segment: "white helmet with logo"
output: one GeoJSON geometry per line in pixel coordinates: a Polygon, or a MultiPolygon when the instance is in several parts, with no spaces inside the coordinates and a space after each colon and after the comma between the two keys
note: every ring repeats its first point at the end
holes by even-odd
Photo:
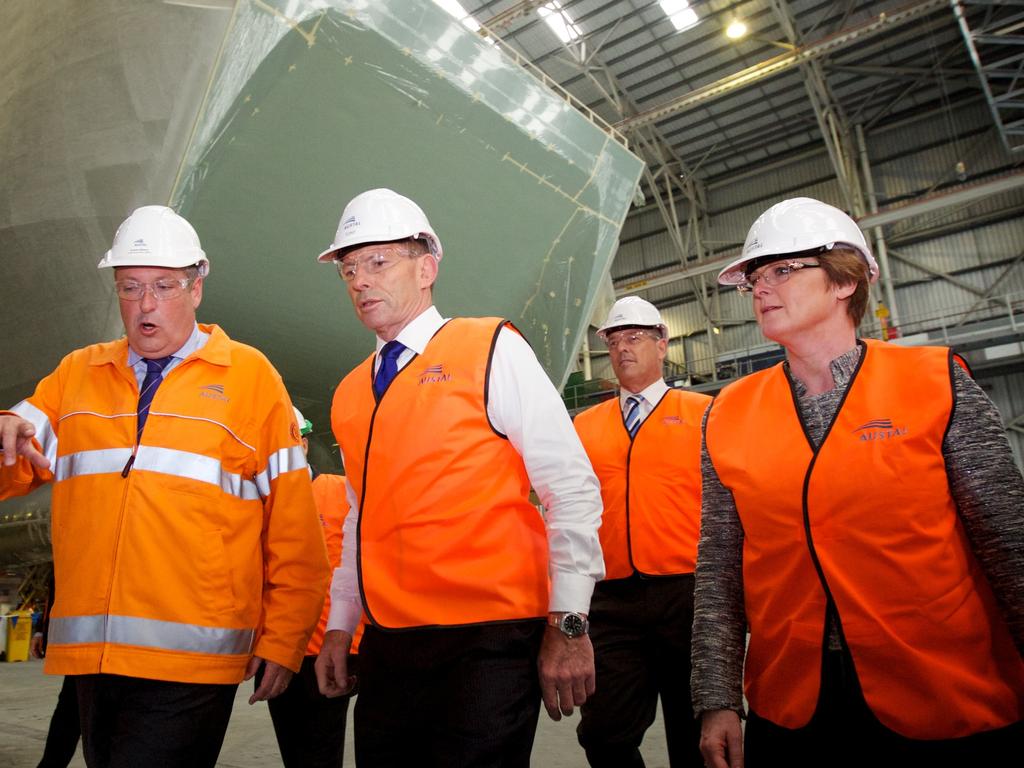
{"type": "Polygon", "coordinates": [[[369,243],[398,241],[412,238],[425,240],[433,256],[440,262],[443,252],[441,244],[422,209],[413,201],[389,189],[381,188],[364,192],[352,199],[344,208],[333,243],[319,255],[318,262],[330,262],[336,260],[345,249],[369,243]]]}
{"type": "Polygon", "coordinates": [[[198,235],[188,221],[166,206],[152,205],[138,208],[121,224],[115,235],[112,246],[98,264],[98,268],[135,267],[151,267],[180,268],[198,266],[201,278],[209,274],[209,261],[201,247],[198,235]]]}
{"type": "Polygon", "coordinates": [[[605,323],[598,329],[597,334],[602,340],[606,339],[607,334],[619,328],[628,327],[646,327],[657,328],[662,338],[667,338],[668,330],[657,308],[649,302],[637,296],[626,296],[617,300],[611,309],[605,323]]]}
{"type": "Polygon", "coordinates": [[[837,208],[810,198],[792,198],[774,205],[761,215],[750,228],[740,257],[729,264],[719,273],[718,283],[729,285],[741,284],[745,279],[745,265],[752,260],[775,256],[784,256],[823,247],[830,250],[839,244],[857,251],[868,265],[870,282],[878,278],[879,269],[860,228],[847,214],[837,208]]]}

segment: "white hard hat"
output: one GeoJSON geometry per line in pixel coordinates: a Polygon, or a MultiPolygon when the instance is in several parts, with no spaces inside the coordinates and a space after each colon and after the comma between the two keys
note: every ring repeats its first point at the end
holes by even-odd
{"type": "Polygon", "coordinates": [[[300,410],[297,407],[293,406],[294,413],[300,432],[300,436],[307,436],[312,430],[312,423],[304,417],[300,410]]]}
{"type": "Polygon", "coordinates": [[[368,243],[399,241],[412,238],[425,240],[433,256],[440,262],[443,253],[441,244],[422,209],[413,201],[389,189],[381,188],[364,192],[352,199],[344,208],[333,243],[319,255],[318,262],[330,262],[336,260],[342,250],[368,243]]]}
{"type": "Polygon", "coordinates": [[[198,235],[188,221],[166,206],[151,205],[138,208],[121,224],[115,235],[112,246],[98,264],[99,268],[143,266],[173,268],[198,266],[202,277],[209,275],[209,261],[201,247],[198,235]]]}
{"type": "Polygon", "coordinates": [[[752,260],[775,256],[784,256],[823,247],[829,249],[841,245],[854,249],[861,254],[869,267],[869,281],[873,281],[878,277],[879,269],[862,232],[854,220],[841,210],[814,199],[802,197],[789,199],[772,206],[758,218],[750,228],[740,257],[729,264],[719,273],[718,283],[729,285],[741,284],[745,279],[745,265],[752,260]]]}
{"type": "Polygon", "coordinates": [[[662,338],[667,338],[668,330],[657,308],[649,302],[637,296],[627,296],[619,299],[613,305],[605,322],[598,330],[597,334],[602,340],[606,339],[608,333],[622,327],[649,327],[658,329],[662,338]]]}

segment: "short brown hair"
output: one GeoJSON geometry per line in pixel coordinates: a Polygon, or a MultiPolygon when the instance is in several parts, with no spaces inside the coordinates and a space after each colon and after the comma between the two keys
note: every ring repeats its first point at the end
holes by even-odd
{"type": "Polygon", "coordinates": [[[847,313],[853,321],[855,327],[859,326],[867,307],[869,292],[868,266],[863,256],[855,250],[839,246],[818,256],[820,263],[826,274],[829,286],[842,286],[856,283],[855,291],[847,300],[847,313]]]}

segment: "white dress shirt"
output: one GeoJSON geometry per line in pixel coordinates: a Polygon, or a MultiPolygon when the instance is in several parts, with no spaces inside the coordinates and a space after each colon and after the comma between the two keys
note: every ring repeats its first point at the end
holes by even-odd
{"type": "MultiPolygon", "coordinates": [[[[506,435],[517,452],[521,455],[531,484],[542,504],[548,540],[551,583],[549,610],[588,612],[594,584],[604,577],[603,557],[597,532],[602,514],[601,488],[559,395],[539,363],[528,343],[517,333],[506,328],[499,333],[490,370],[488,412],[493,427],[506,435]]],[[[360,509],[353,489],[346,479],[346,490],[351,510],[345,520],[341,566],[335,570],[331,588],[331,606],[326,630],[340,629],[353,633],[362,614],[354,553],[360,509]]],[[[400,371],[415,355],[421,353],[446,320],[432,305],[404,328],[395,338],[408,348],[398,357],[397,366],[400,371]]],[[[378,337],[375,350],[379,353],[385,342],[378,337]]],[[[379,356],[374,363],[374,373],[379,368],[379,356]]]]}
{"type": "Polygon", "coordinates": [[[669,389],[663,378],[660,378],[640,392],[631,392],[622,386],[619,396],[620,408],[625,415],[627,407],[627,398],[631,396],[639,396],[639,416],[640,420],[638,426],[648,417],[660,400],[669,389]]]}
{"type": "MultiPolygon", "coordinates": [[[[196,323],[191,334],[182,347],[171,355],[172,358],[162,371],[162,377],[166,378],[167,374],[191,354],[205,346],[210,335],[200,330],[196,323]]],[[[128,361],[128,366],[132,368],[141,391],[147,371],[146,359],[129,346],[128,361]]]]}

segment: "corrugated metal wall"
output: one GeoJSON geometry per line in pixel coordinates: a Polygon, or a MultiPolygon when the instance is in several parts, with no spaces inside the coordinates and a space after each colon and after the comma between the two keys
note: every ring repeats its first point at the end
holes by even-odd
{"type": "Polygon", "coordinates": [[[1008,429],[1007,435],[1018,466],[1024,468],[1024,432],[1019,431],[1024,425],[1024,372],[989,377],[979,376],[978,382],[997,406],[1003,419],[1004,426],[1008,426],[1016,420],[1020,420],[1016,429],[1008,429]]]}

